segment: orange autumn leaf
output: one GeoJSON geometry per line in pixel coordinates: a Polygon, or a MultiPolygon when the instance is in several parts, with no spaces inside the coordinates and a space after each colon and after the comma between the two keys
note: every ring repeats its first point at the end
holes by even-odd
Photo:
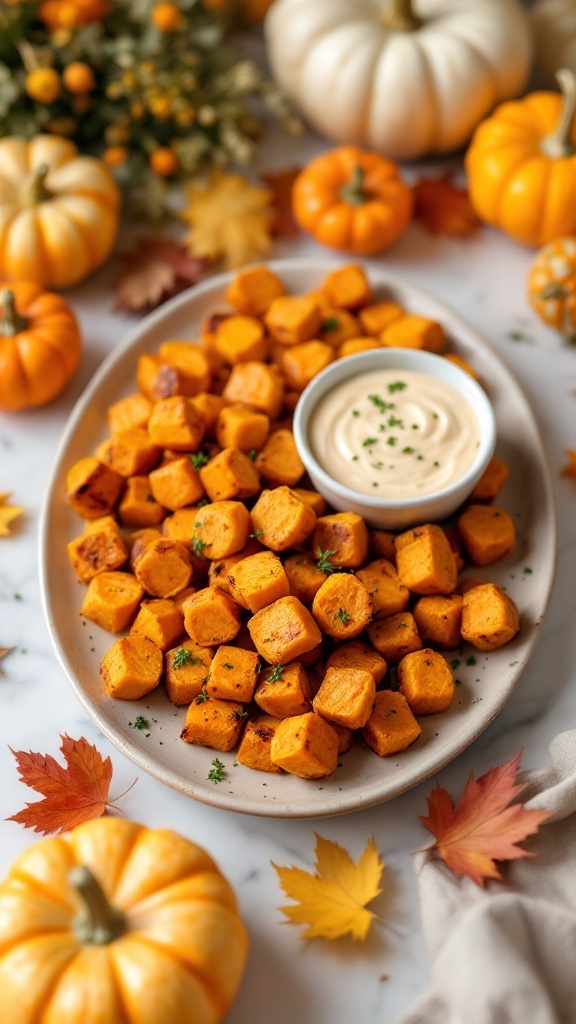
{"type": "Polygon", "coordinates": [[[576,450],[566,450],[566,454],[569,460],[565,467],[561,470],[561,476],[570,477],[576,481],[576,450]]]}
{"type": "Polygon", "coordinates": [[[413,188],[415,202],[414,217],[421,221],[431,234],[442,234],[455,237],[462,237],[474,233],[481,225],[481,221],[471,205],[467,191],[453,183],[451,174],[448,173],[438,179],[422,178],[413,188]]]}
{"type": "Polygon", "coordinates": [[[550,812],[524,809],[522,803],[510,803],[522,787],[515,782],[522,751],[517,756],[508,763],[491,769],[476,781],[471,773],[457,808],[446,790],[437,785],[428,798],[428,816],[419,816],[422,822],[435,838],[435,842],[427,849],[437,849],[442,859],[458,878],[464,874],[482,887],[488,878],[503,879],[495,862],[525,858],[534,855],[516,845],[537,830],[539,825],[550,816],[550,812]]]}
{"type": "Polygon", "coordinates": [[[25,511],[23,507],[10,505],[8,502],[11,496],[11,492],[0,493],[0,536],[6,536],[10,535],[12,521],[22,514],[25,511]]]}
{"type": "Polygon", "coordinates": [[[300,229],[294,217],[292,205],[292,190],[294,182],[301,169],[294,167],[274,172],[270,172],[261,175],[262,180],[268,187],[272,195],[271,202],[273,217],[271,228],[273,236],[284,238],[292,238],[300,233],[300,229]]]}
{"type": "Polygon", "coordinates": [[[104,759],[98,750],[83,737],[76,741],[65,734],[62,738],[61,750],[65,763],[65,768],[50,755],[42,755],[38,753],[12,750],[17,762],[20,779],[33,790],[43,796],[42,800],[26,804],[25,808],[5,820],[13,820],[39,833],[46,834],[66,831],[84,822],[101,816],[115,802],[108,799],[113,768],[109,757],[104,759]]]}

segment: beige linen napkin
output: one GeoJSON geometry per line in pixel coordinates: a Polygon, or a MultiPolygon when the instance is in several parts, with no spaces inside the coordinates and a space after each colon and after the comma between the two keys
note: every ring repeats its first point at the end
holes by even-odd
{"type": "Polygon", "coordinates": [[[537,856],[506,864],[502,872],[506,883],[489,882],[484,890],[465,878],[458,880],[432,853],[419,853],[414,861],[421,901],[424,934],[431,961],[431,981],[428,990],[402,1015],[397,1024],[576,1024],[576,730],[558,735],[550,745],[551,765],[525,777],[525,786],[520,795],[528,809],[547,809],[554,813],[524,845],[537,856]]]}

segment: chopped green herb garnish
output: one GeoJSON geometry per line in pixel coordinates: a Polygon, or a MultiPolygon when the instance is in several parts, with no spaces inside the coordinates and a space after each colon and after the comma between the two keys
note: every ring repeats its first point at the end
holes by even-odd
{"type": "Polygon", "coordinates": [[[390,409],[394,408],[394,403],[390,403],[385,401],[379,396],[375,394],[369,394],[368,397],[371,402],[377,407],[380,412],[385,412],[390,409]]]}
{"type": "Polygon", "coordinates": [[[260,529],[250,534],[249,535],[250,538],[256,540],[260,538],[264,533],[264,529],[260,529]]]}
{"type": "MultiPolygon", "coordinates": [[[[23,599],[22,595],[19,593],[14,593],[13,597],[15,601],[22,601],[23,599]]],[[[86,624],[84,623],[83,623],[84,625],[86,624]]]]}
{"type": "Polygon", "coordinates": [[[524,567],[523,569],[523,573],[527,575],[529,575],[533,573],[533,569],[529,567],[524,567]]]}
{"type": "Polygon", "coordinates": [[[363,447],[368,447],[372,446],[377,443],[377,438],[370,437],[366,437],[362,443],[363,447]]]}
{"type": "Polygon", "coordinates": [[[404,390],[407,386],[406,382],[399,381],[389,383],[387,387],[390,394],[395,392],[404,390]]]}
{"type": "Polygon", "coordinates": [[[397,438],[393,436],[389,436],[386,441],[387,445],[391,446],[395,446],[397,442],[397,438]]]}
{"type": "Polygon", "coordinates": [[[207,497],[204,497],[197,502],[197,508],[200,509],[211,503],[207,497]]]}
{"type": "Polygon", "coordinates": [[[412,424],[412,429],[415,430],[415,429],[419,429],[419,424],[415,423],[412,424]]]}
{"type": "Polygon", "coordinates": [[[205,548],[209,545],[198,538],[194,537],[192,541],[192,548],[194,553],[199,557],[205,557],[203,553],[205,548]]]}
{"type": "Polygon", "coordinates": [[[354,409],[353,411],[352,409],[352,415],[357,418],[358,416],[359,418],[360,414],[359,410],[354,409]]]}
{"type": "Polygon", "coordinates": [[[266,680],[267,683],[275,683],[278,681],[282,681],[283,677],[284,665],[276,665],[269,676],[266,680]]]}
{"type": "Polygon", "coordinates": [[[332,554],[336,553],[336,549],[327,549],[323,551],[319,546],[316,549],[317,567],[326,574],[329,574],[335,571],[335,567],[329,560],[332,554]]]}
{"type": "Polygon", "coordinates": [[[226,662],[227,663],[223,663],[223,667],[229,670],[230,670],[234,669],[234,665],[232,663],[226,662]]]}
{"type": "Polygon", "coordinates": [[[398,426],[402,429],[404,426],[403,421],[392,414],[388,419],[388,426],[393,427],[398,426]]]}
{"type": "Polygon", "coordinates": [[[195,703],[198,704],[204,703],[210,699],[208,694],[205,690],[201,690],[195,699],[195,703]]]}
{"type": "Polygon", "coordinates": [[[359,459],[360,458],[356,455],[355,455],[351,457],[351,461],[358,461],[359,459]]]}
{"type": "Polygon", "coordinates": [[[436,461],[436,459],[433,463],[434,467],[439,467],[440,465],[439,461],[436,461]]]}
{"type": "Polygon", "coordinates": [[[191,453],[189,457],[195,469],[197,469],[209,462],[209,457],[207,453],[202,450],[196,453],[191,453]]]}
{"type": "Polygon", "coordinates": [[[459,679],[455,679],[454,681],[454,685],[456,686],[460,686],[461,684],[461,680],[459,679]]]}
{"type": "Polygon", "coordinates": [[[323,321],[322,326],[322,330],[325,332],[330,332],[338,329],[340,322],[337,317],[329,317],[323,321]]]}
{"type": "Polygon", "coordinates": [[[202,658],[197,656],[189,649],[181,646],[175,652],[172,658],[172,667],[177,668],[181,668],[186,665],[203,664],[202,658]]]}
{"type": "Polygon", "coordinates": [[[476,659],[475,657],[471,655],[466,660],[466,665],[469,666],[473,666],[477,664],[476,659]]]}
{"type": "Polygon", "coordinates": [[[507,336],[510,340],[518,342],[522,342],[527,340],[526,335],[522,332],[518,330],[513,330],[509,332],[507,336]]]}
{"type": "Polygon", "coordinates": [[[343,624],[347,624],[351,619],[351,615],[343,608],[339,607],[338,611],[335,613],[334,617],[339,619],[343,624]]]}
{"type": "Polygon", "coordinates": [[[248,452],[248,456],[250,460],[254,462],[257,458],[258,452],[256,449],[252,449],[248,452]]]}
{"type": "Polygon", "coordinates": [[[433,419],[437,420],[439,417],[439,415],[435,412],[432,413],[433,419]]]}
{"type": "Polygon", "coordinates": [[[235,710],[232,715],[232,718],[238,721],[248,716],[248,710],[235,710]]]}
{"type": "Polygon", "coordinates": [[[225,780],[225,764],[215,757],[212,762],[212,766],[208,774],[208,780],[218,783],[225,780]]]}
{"type": "Polygon", "coordinates": [[[407,446],[402,449],[402,452],[407,454],[411,454],[414,452],[414,448],[409,446],[407,446]]]}
{"type": "Polygon", "coordinates": [[[460,659],[455,659],[450,662],[450,667],[454,670],[459,667],[460,663],[460,659]]]}
{"type": "Polygon", "coordinates": [[[420,453],[417,457],[418,462],[419,461],[423,461],[424,460],[424,456],[421,454],[420,453]]]}
{"type": "Polygon", "coordinates": [[[137,715],[133,723],[129,721],[129,726],[140,731],[144,731],[149,729],[149,723],[147,719],[140,715],[137,715]]]}
{"type": "Polygon", "coordinates": [[[373,487],[375,488],[379,486],[379,483],[375,481],[373,481],[372,484],[373,487]]]}
{"type": "Polygon", "coordinates": [[[155,499],[153,495],[150,493],[146,495],[146,501],[150,503],[155,503],[155,499]]]}

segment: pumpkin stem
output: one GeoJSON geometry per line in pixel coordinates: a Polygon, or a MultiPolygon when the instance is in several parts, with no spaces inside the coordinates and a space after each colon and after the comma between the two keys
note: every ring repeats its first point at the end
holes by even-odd
{"type": "Polygon", "coordinates": [[[340,195],[343,200],[350,205],[355,206],[361,205],[370,199],[370,193],[365,190],[365,171],[363,167],[356,165],[353,171],[352,176],[348,183],[341,188],[340,195]]]}
{"type": "Polygon", "coordinates": [[[45,186],[45,180],[49,171],[48,164],[41,164],[25,178],[22,184],[20,198],[23,207],[33,207],[51,198],[51,194],[45,186]]]}
{"type": "Polygon", "coordinates": [[[106,945],[120,937],[125,930],[126,924],[124,915],[110,904],[100,884],[90,870],[85,865],[78,865],[69,872],[68,880],[81,898],[83,905],[82,909],[73,922],[73,929],[80,943],[92,945],[106,945]]]}
{"type": "Polygon", "coordinates": [[[576,146],[572,141],[571,137],[576,111],[576,76],[573,71],[565,68],[557,71],[556,78],[561,90],[563,101],[560,118],[555,131],[541,140],[541,151],[546,155],[554,159],[560,159],[573,155],[576,151],[576,146]]]}
{"type": "Polygon", "coordinates": [[[0,305],[3,311],[3,314],[0,320],[0,336],[7,337],[13,337],[22,332],[28,327],[28,320],[17,312],[14,293],[10,289],[6,289],[0,292],[0,305]]]}
{"type": "Polygon", "coordinates": [[[405,32],[410,32],[415,30],[421,26],[422,20],[415,15],[413,9],[413,0],[388,0],[388,7],[386,11],[382,13],[380,20],[384,27],[393,30],[405,32]]]}

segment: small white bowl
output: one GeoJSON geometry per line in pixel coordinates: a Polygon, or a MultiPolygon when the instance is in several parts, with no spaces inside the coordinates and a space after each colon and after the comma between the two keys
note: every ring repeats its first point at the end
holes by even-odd
{"type": "Polygon", "coordinates": [[[496,440],[496,429],[494,413],[486,393],[472,377],[449,360],[421,350],[394,348],[378,348],[361,353],[333,362],[306,387],[296,406],[293,428],[297,447],[314,487],[337,511],[351,511],[361,515],[372,526],[388,529],[402,529],[421,523],[442,520],[454,512],[470,495],[492,458],[496,440]],[[354,376],[382,369],[412,370],[426,374],[454,387],[466,399],[476,414],[480,428],[480,443],[473,464],[459,480],[435,493],[414,498],[390,499],[363,494],[334,479],[317,461],[309,441],[309,425],[312,414],[320,400],[336,386],[354,376]]]}

